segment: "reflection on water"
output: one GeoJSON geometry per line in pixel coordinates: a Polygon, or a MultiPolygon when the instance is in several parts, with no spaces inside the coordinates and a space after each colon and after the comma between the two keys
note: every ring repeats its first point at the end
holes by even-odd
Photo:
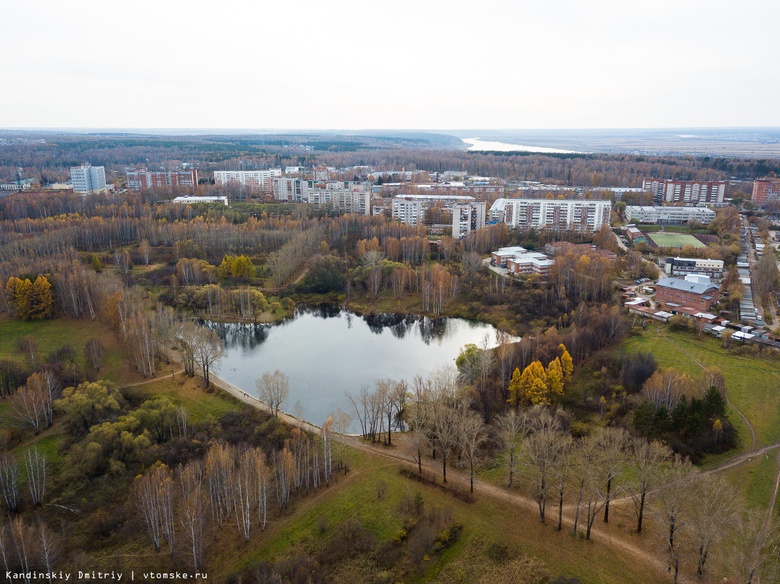
{"type": "Polygon", "coordinates": [[[224,339],[226,352],[216,374],[248,393],[256,395],[255,381],[265,372],[282,371],[290,378],[290,395],[282,410],[291,411],[295,402],[300,402],[305,419],[319,426],[337,407],[348,412],[352,409],[347,396],[358,392],[361,386],[373,387],[377,380],[386,378],[411,380],[415,375],[426,375],[443,366],[452,366],[463,346],[468,343],[496,345],[495,330],[492,326],[461,319],[430,318],[411,315],[385,314],[358,316],[331,303],[297,310],[294,317],[273,325],[202,322],[203,326],[213,329],[224,339]]]}

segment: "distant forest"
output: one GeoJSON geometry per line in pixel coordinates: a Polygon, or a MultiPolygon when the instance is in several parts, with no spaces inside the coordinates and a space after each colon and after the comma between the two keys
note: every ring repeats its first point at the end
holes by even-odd
{"type": "Polygon", "coordinates": [[[15,180],[20,167],[24,178],[35,178],[42,184],[69,180],[69,167],[86,162],[105,166],[109,174],[120,175],[125,167],[146,167],[152,170],[176,170],[185,162],[199,169],[204,179],[215,169],[256,169],[280,166],[309,166],[319,164],[341,167],[365,165],[382,170],[421,170],[430,171],[461,170],[473,175],[498,177],[507,180],[527,180],[586,187],[641,186],[642,178],[651,177],[682,179],[749,181],[773,172],[780,173],[780,160],[748,159],[702,156],[653,156],[588,154],[489,153],[465,151],[457,138],[445,135],[403,133],[393,136],[324,135],[151,136],[112,134],[17,133],[0,132],[0,181],[15,180]]]}

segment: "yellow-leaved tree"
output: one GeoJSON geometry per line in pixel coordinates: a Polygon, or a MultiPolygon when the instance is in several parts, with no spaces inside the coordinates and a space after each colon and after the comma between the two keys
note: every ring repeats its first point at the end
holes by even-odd
{"type": "Polygon", "coordinates": [[[548,392],[553,396],[558,396],[563,395],[564,387],[564,375],[560,359],[557,357],[549,363],[546,371],[548,392]]]}
{"type": "Polygon", "coordinates": [[[542,404],[549,404],[549,400],[547,382],[547,376],[543,365],[538,361],[534,361],[529,365],[520,373],[519,368],[514,371],[513,375],[508,388],[510,393],[509,402],[516,407],[520,405],[524,406],[542,404]]]}
{"type": "Polygon", "coordinates": [[[564,382],[568,381],[573,371],[573,361],[571,356],[563,343],[558,346],[561,351],[560,362],[562,368],[563,374],[563,378],[564,382]]]}

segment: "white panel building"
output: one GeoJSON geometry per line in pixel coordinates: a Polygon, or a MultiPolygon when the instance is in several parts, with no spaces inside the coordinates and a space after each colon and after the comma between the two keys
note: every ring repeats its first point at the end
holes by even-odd
{"type": "Polygon", "coordinates": [[[486,202],[482,201],[456,205],[452,207],[452,237],[456,239],[461,239],[473,232],[485,228],[486,202]]]}
{"type": "Polygon", "coordinates": [[[237,184],[248,187],[255,190],[271,191],[273,179],[283,176],[281,168],[275,168],[266,170],[236,171],[214,171],[215,184],[222,186],[233,184],[237,184]]]}
{"type": "Polygon", "coordinates": [[[547,229],[592,232],[597,231],[604,225],[609,226],[611,209],[611,201],[570,199],[511,199],[499,198],[490,209],[490,220],[496,222],[503,222],[520,229],[547,229]]]}
{"type": "Polygon", "coordinates": [[[72,184],[74,192],[81,193],[88,193],[102,191],[107,188],[105,176],[105,171],[103,166],[82,165],[78,167],[71,167],[70,171],[72,184]]]}
{"type": "MultiPolygon", "coordinates": [[[[448,209],[452,209],[459,205],[470,205],[474,203],[476,199],[472,196],[462,195],[424,195],[402,194],[393,198],[392,203],[392,214],[393,218],[403,223],[414,226],[422,224],[425,216],[425,211],[429,208],[438,205],[448,209]]],[[[453,232],[454,230],[454,223],[455,219],[453,219],[453,232]]],[[[484,220],[482,225],[484,228],[484,220]]]]}
{"type": "Polygon", "coordinates": [[[630,223],[678,225],[686,224],[693,221],[706,225],[710,223],[715,217],[716,213],[711,209],[703,207],[650,206],[627,206],[625,212],[626,219],[630,223]]]}

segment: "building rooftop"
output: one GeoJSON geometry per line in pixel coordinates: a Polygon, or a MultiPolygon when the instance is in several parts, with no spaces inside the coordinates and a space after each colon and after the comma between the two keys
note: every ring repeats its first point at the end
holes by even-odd
{"type": "Polygon", "coordinates": [[[699,283],[673,278],[665,278],[657,281],[656,286],[670,288],[681,291],[692,292],[696,294],[704,294],[711,290],[719,290],[718,286],[710,283],[699,283]]]}

